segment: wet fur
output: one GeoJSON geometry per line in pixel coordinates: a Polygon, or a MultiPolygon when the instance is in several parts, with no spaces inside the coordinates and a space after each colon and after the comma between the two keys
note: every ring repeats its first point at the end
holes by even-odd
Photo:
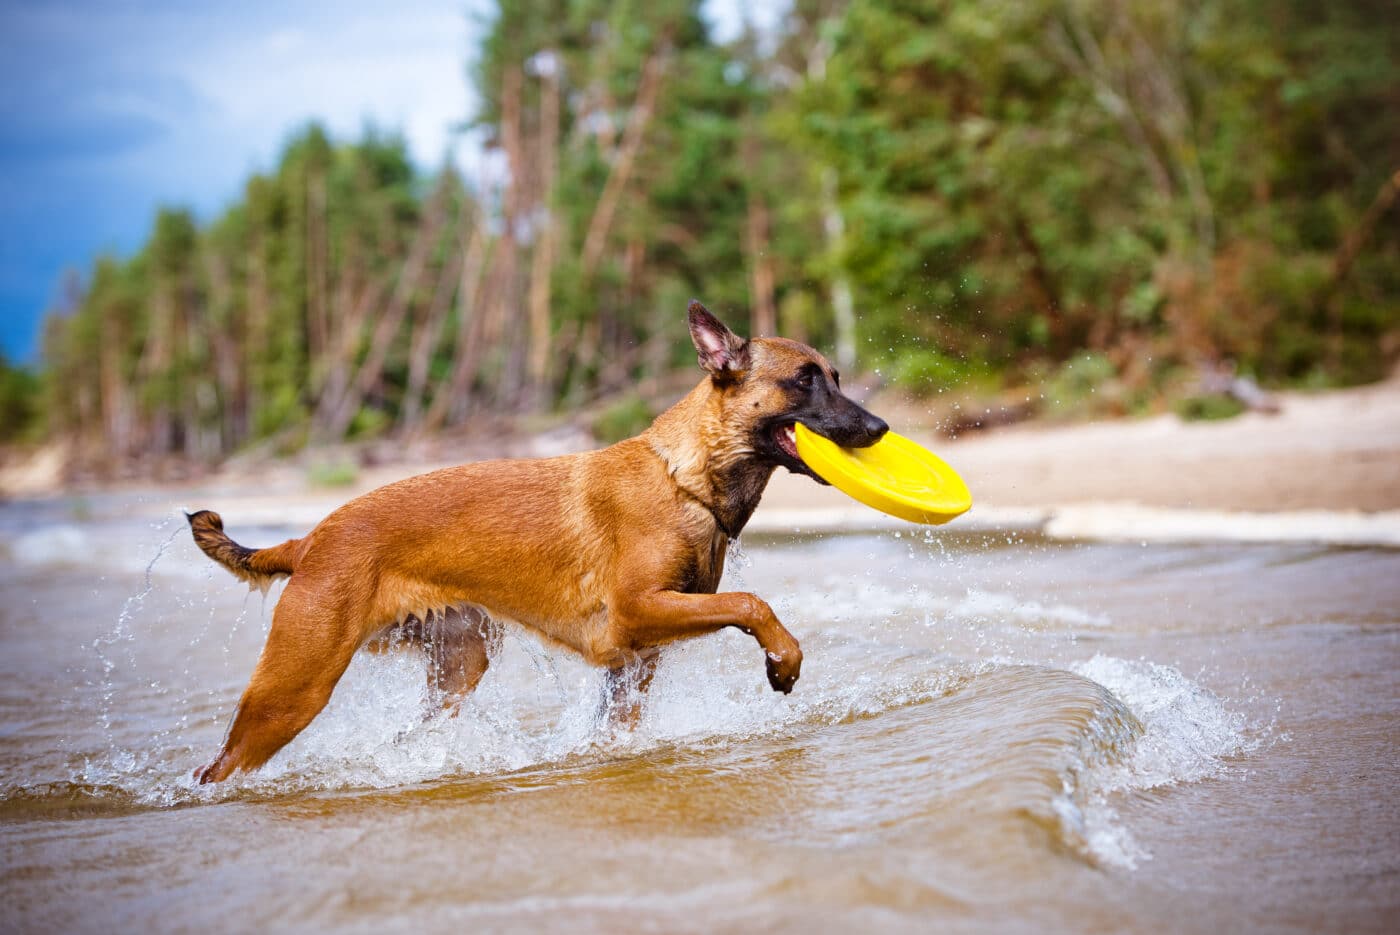
{"type": "Polygon", "coordinates": [[[372,491],[332,512],[306,536],[264,550],[247,549],[226,536],[220,516],[205,510],[188,516],[195,541],[207,555],[256,588],[289,575],[268,638],[219,756],[196,774],[201,782],[220,781],[237,770],[257,768],[309,723],[323,707],[355,651],[367,644],[380,650],[396,639],[431,647],[429,677],[449,709],[477,684],[486,668],[490,618],[511,618],[609,671],[613,696],[626,676],[643,689],[650,678],[660,646],[734,625],[758,640],[773,688],[789,692],[801,671],[801,649],[766,603],[750,593],[717,594],[728,542],[745,527],[782,455],[770,452],[764,425],[786,413],[800,413],[820,394],[808,388],[795,400],[794,374],[819,372],[826,381],[816,422],[830,410],[857,443],[871,444],[884,425],[839,394],[830,365],[814,349],[783,339],[741,340],[693,302],[690,325],[707,377],[640,435],[604,449],[548,459],[484,461],[419,475],[372,491]]]}

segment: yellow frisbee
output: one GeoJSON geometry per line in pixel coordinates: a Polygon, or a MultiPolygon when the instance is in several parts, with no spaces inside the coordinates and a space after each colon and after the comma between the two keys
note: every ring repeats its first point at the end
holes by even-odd
{"type": "Polygon", "coordinates": [[[801,458],[814,472],[840,490],[858,501],[890,515],[916,523],[943,524],[966,512],[971,506],[971,495],[965,483],[951,467],[931,452],[907,438],[889,431],[873,446],[855,449],[843,448],[797,423],[795,427],[796,447],[801,458]]]}

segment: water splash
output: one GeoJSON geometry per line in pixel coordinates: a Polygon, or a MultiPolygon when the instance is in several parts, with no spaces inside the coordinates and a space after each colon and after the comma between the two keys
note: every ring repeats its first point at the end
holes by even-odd
{"type": "MultiPolygon", "coordinates": [[[[113,677],[119,661],[115,658],[117,648],[123,649],[128,670],[136,668],[130,642],[135,638],[130,626],[137,612],[154,589],[154,569],[183,527],[177,524],[159,543],[154,554],[145,566],[142,588],[125,601],[112,628],[107,635],[94,639],[91,647],[97,656],[102,675],[99,717],[105,732],[111,731],[113,702],[117,690],[113,677]]],[[[177,521],[173,517],[152,526],[159,531],[177,521]]]]}
{"type": "Polygon", "coordinates": [[[1152,857],[1123,824],[1112,804],[1119,794],[1196,781],[1226,772],[1230,759],[1248,751],[1256,744],[1242,715],[1230,711],[1221,700],[1173,668],[1139,660],[1129,660],[1099,654],[1068,669],[1104,688],[1106,702],[1084,735],[1083,742],[1065,774],[1065,790],[1055,804],[1067,840],[1081,848],[1089,859],[1130,870],[1152,857]]]}
{"type": "Polygon", "coordinates": [[[753,565],[753,560],[747,553],[741,543],[740,538],[736,537],[728,541],[724,573],[725,590],[747,590],[744,575],[753,565]]]}
{"type": "Polygon", "coordinates": [[[1124,702],[1145,727],[1129,756],[1113,766],[1099,770],[1095,782],[1099,790],[1106,793],[1126,789],[1151,789],[1183,782],[1197,781],[1221,773],[1227,759],[1253,748],[1246,718],[1228,709],[1220,699],[1173,668],[1141,660],[1128,660],[1097,654],[1088,661],[1071,666],[1073,671],[1103,686],[1124,702]]]}

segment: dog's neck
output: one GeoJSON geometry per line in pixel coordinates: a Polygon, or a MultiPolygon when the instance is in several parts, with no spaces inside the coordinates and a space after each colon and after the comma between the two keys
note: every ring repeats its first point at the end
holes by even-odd
{"type": "Polygon", "coordinates": [[[759,460],[752,448],[750,426],[736,422],[728,411],[726,393],[707,377],[685,397],[657,418],[641,436],[665,463],[680,489],[709,509],[722,533],[732,539],[739,535],[757,506],[775,467],[759,460]]]}

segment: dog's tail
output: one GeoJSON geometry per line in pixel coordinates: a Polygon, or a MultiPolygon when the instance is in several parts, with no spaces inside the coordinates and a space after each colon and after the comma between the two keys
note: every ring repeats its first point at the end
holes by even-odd
{"type": "Polygon", "coordinates": [[[186,514],[196,544],[207,556],[222,565],[237,577],[250,585],[264,591],[277,579],[293,574],[303,540],[293,539],[276,546],[254,550],[235,543],[224,531],[221,517],[212,511],[202,510],[191,514],[186,514]]]}

